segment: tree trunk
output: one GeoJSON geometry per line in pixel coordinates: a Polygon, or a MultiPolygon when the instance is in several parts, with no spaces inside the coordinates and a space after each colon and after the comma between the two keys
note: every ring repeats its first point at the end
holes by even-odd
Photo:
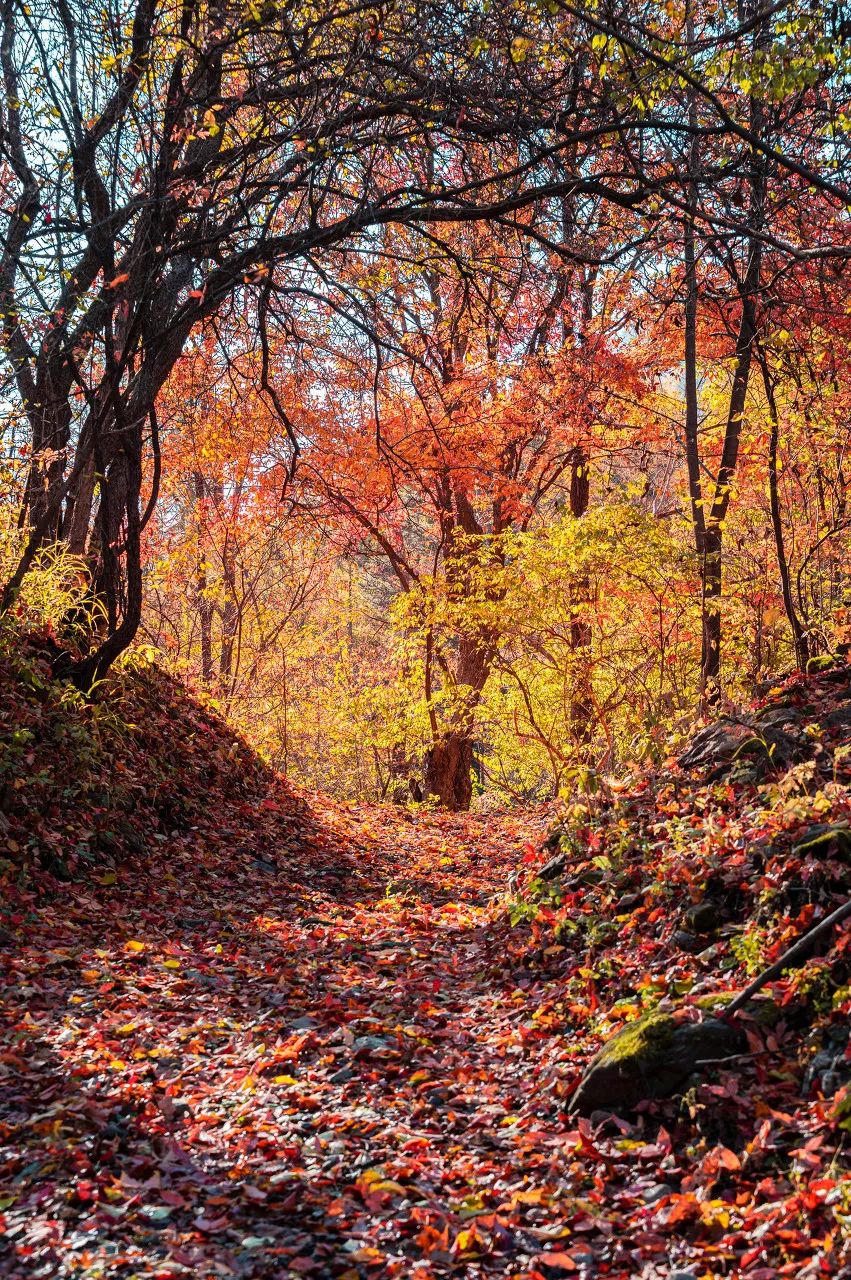
{"type": "Polygon", "coordinates": [[[142,607],[141,528],[140,500],[142,481],[142,423],[133,423],[124,430],[120,454],[114,461],[101,487],[101,507],[102,565],[106,571],[107,604],[110,612],[110,633],[102,644],[80,661],[65,663],[65,671],[57,674],[68,674],[78,687],[87,691],[106,674],[114,660],[129,647],[135,637],[141,620],[142,607]],[[119,555],[124,552],[124,582],[120,581],[119,555]],[[118,547],[119,538],[124,544],[118,547]]]}
{"type": "Polygon", "coordinates": [[[69,398],[70,382],[66,372],[58,372],[49,361],[36,383],[36,403],[29,414],[32,430],[32,451],[30,467],[19,522],[27,522],[31,528],[44,526],[43,542],[53,542],[60,534],[61,500],[72,414],[69,398]]]}
{"type": "MultiPolygon", "coordinates": [[[[571,699],[570,709],[573,738],[577,744],[586,744],[591,739],[594,711],[591,695],[588,661],[591,642],[591,627],[586,615],[590,584],[586,575],[572,581],[570,589],[571,603],[574,609],[570,626],[570,648],[577,657],[576,681],[571,699]]],[[[587,513],[590,499],[590,483],[588,457],[583,449],[577,445],[571,464],[570,497],[571,516],[579,520],[587,513]]]]}
{"type": "Polygon", "coordinates": [[[210,689],[213,679],[212,633],[213,604],[209,596],[206,557],[202,537],[202,504],[206,495],[206,488],[203,475],[197,471],[193,475],[195,496],[199,509],[198,516],[199,544],[198,561],[196,569],[196,602],[199,616],[201,659],[201,678],[205,689],[210,689]]]}
{"type": "Polygon", "coordinates": [[[796,662],[799,670],[806,671],[810,655],[808,637],[802,626],[796,610],[792,591],[788,559],[785,548],[779,490],[778,473],[779,418],[773,384],[764,350],[760,347],[758,352],[769,410],[770,428],[768,468],[770,515],[785,612],[792,632],[796,662]]]}
{"type": "MultiPolygon", "coordinates": [[[[752,363],[758,338],[758,305],[760,301],[763,244],[761,234],[765,218],[765,198],[767,166],[764,154],[752,147],[750,158],[750,195],[748,212],[747,265],[740,285],[741,313],[736,342],[736,354],[721,459],[704,538],[703,643],[701,685],[707,703],[716,704],[721,697],[721,618],[723,533],[736,471],[752,363]]],[[[762,136],[765,120],[764,103],[753,94],[750,101],[750,127],[755,136],[762,136]]],[[[768,31],[767,23],[762,19],[754,30],[754,49],[764,49],[768,31]]]]}
{"type": "Polygon", "coordinates": [[[475,736],[475,711],[493,665],[494,635],[486,630],[476,634],[462,635],[459,641],[458,658],[454,683],[458,691],[458,702],[447,728],[440,733],[436,719],[432,720],[433,744],[427,755],[424,779],[426,796],[436,796],[442,806],[452,811],[465,811],[469,809],[473,794],[471,774],[473,763],[475,736]]]}
{"type": "Polygon", "coordinates": [[[432,746],[427,757],[425,775],[425,794],[437,797],[442,807],[454,812],[469,810],[472,798],[473,735],[457,732],[450,732],[432,746]]]}
{"type": "Polygon", "coordinates": [[[222,551],[222,581],[224,592],[224,601],[221,612],[221,631],[219,673],[220,690],[227,701],[232,693],[234,669],[234,657],[239,621],[239,611],[237,599],[235,555],[229,531],[226,531],[224,545],[222,551]]]}
{"type": "Polygon", "coordinates": [[[703,540],[702,579],[702,629],[701,690],[703,698],[708,705],[715,705],[720,697],[722,624],[721,620],[723,532],[720,523],[712,523],[706,529],[703,540]]]}
{"type": "MultiPolygon", "coordinates": [[[[700,456],[697,350],[698,288],[695,226],[698,202],[698,181],[700,150],[696,93],[689,92],[688,117],[692,135],[689,153],[689,181],[686,200],[687,210],[684,226],[685,303],[684,314],[685,447],[692,526],[700,577],[701,605],[701,651],[699,696],[701,713],[705,710],[720,676],[720,613],[710,621],[709,601],[720,603],[721,583],[720,544],[718,548],[717,577],[709,585],[707,578],[706,520],[704,511],[700,456]]],[[[688,46],[691,50],[694,39],[693,9],[689,2],[686,17],[688,46]]]]}

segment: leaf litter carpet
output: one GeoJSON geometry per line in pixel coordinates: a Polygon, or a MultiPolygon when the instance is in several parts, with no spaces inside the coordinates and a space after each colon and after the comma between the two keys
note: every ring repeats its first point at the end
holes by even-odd
{"type": "MultiPolygon", "coordinates": [[[[711,1189],[739,1162],[723,1145],[698,1163],[672,1151],[668,1130],[653,1114],[599,1128],[566,1116],[566,1101],[579,1075],[576,1044],[556,1011],[565,976],[507,927],[503,900],[509,875],[536,855],[551,814],[456,817],[329,805],[314,797],[310,809],[290,813],[282,799],[256,805],[253,849],[216,814],[135,869],[105,875],[90,887],[66,886],[49,902],[19,903],[16,937],[3,942],[3,1036],[0,1060],[0,1274],[10,1277],[363,1277],[500,1276],[539,1280],[574,1272],[578,1277],[740,1274],[729,1263],[711,1266],[712,1241],[729,1241],[731,1200],[711,1189]],[[698,1166],[710,1191],[692,1214],[670,1183],[698,1166]],[[704,1262],[687,1267],[694,1229],[701,1235],[704,1262]]],[[[810,1232],[809,1271],[794,1261],[782,1274],[831,1274],[810,1232]]],[[[782,1271],[762,1265],[757,1242],[742,1273],[760,1279],[782,1271]]],[[[794,1228],[804,1210],[793,1206],[784,1221],[794,1228]]]]}

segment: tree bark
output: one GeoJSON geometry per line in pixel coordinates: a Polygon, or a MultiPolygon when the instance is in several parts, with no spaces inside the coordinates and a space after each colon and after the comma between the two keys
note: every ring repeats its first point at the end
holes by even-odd
{"type": "Polygon", "coordinates": [[[196,600],[199,617],[201,657],[201,678],[205,689],[211,688],[213,677],[212,632],[213,605],[208,594],[207,564],[205,551],[201,540],[203,515],[201,506],[206,495],[204,476],[197,470],[193,475],[195,497],[198,505],[199,552],[196,573],[196,600]]]}
{"type": "Polygon", "coordinates": [[[475,735],[475,712],[493,664],[494,637],[489,632],[460,637],[454,684],[459,688],[459,703],[447,729],[438,734],[436,719],[433,723],[434,740],[427,756],[424,779],[425,794],[435,796],[442,806],[452,811],[465,811],[469,809],[473,793],[471,771],[473,767],[475,735]]]}
{"type": "MultiPolygon", "coordinates": [[[[591,642],[591,627],[585,615],[590,587],[588,576],[582,576],[571,583],[570,590],[573,609],[570,626],[570,648],[577,657],[576,681],[570,706],[573,737],[577,744],[586,744],[591,739],[594,710],[589,684],[590,678],[587,661],[591,642]]],[[[571,464],[570,493],[570,510],[572,518],[581,519],[587,512],[590,500],[590,482],[588,456],[583,447],[577,446],[571,464]]]]}
{"type": "Polygon", "coordinates": [[[784,607],[792,634],[797,667],[804,672],[807,668],[810,654],[808,637],[802,625],[795,606],[792,590],[788,558],[786,553],[781,512],[778,477],[779,414],[765,351],[760,344],[758,353],[769,411],[770,425],[768,468],[769,492],[771,522],[784,607]]]}
{"type": "Polygon", "coordinates": [[[224,601],[221,611],[221,632],[219,674],[220,689],[224,698],[229,699],[232,689],[235,645],[238,631],[239,619],[239,609],[237,600],[235,556],[229,530],[226,530],[222,553],[222,582],[224,593],[224,601]]]}
{"type": "Polygon", "coordinates": [[[428,754],[425,773],[425,790],[427,795],[436,796],[442,807],[454,812],[469,810],[472,799],[473,736],[468,733],[450,732],[433,744],[428,754]]]}

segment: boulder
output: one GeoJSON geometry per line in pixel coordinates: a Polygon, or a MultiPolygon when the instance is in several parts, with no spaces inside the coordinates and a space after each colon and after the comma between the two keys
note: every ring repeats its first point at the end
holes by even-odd
{"type": "Polygon", "coordinates": [[[697,732],[679,758],[680,767],[687,770],[707,769],[706,782],[715,781],[723,777],[737,765],[749,762],[759,776],[774,768],[785,768],[806,758],[811,752],[812,745],[798,729],[800,714],[790,708],[772,708],[771,713],[756,717],[740,718],[724,717],[697,732]]]}
{"type": "Polygon", "coordinates": [[[851,853],[851,828],[846,820],[835,823],[827,823],[813,824],[800,834],[799,838],[793,846],[793,853],[799,856],[806,853],[822,856],[835,852],[845,855],[851,853]]]}
{"type": "Polygon", "coordinates": [[[672,1095],[700,1068],[701,1063],[729,1056],[744,1048],[743,1032],[734,1024],[710,1015],[700,1017],[698,1009],[690,1008],[666,1012],[652,1011],[623,1028],[591,1060],[569,1106],[570,1112],[588,1115],[599,1109],[619,1113],[631,1110],[641,1101],[672,1095]]]}
{"type": "Polygon", "coordinates": [[[679,757],[679,765],[685,769],[694,769],[717,765],[721,763],[731,763],[735,756],[754,735],[753,726],[724,717],[700,730],[692,737],[687,747],[679,757]]]}
{"type": "Polygon", "coordinates": [[[711,933],[719,926],[719,914],[718,907],[712,900],[705,900],[689,907],[683,914],[683,927],[702,938],[711,933]]]}

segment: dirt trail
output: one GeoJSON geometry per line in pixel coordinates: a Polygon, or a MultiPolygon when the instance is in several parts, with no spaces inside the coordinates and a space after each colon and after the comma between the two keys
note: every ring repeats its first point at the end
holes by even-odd
{"type": "MultiPolygon", "coordinates": [[[[575,1071],[562,1037],[547,1025],[546,1001],[557,994],[538,973],[516,972],[491,903],[546,828],[547,815],[457,818],[423,815],[414,824],[392,811],[359,809],[347,814],[332,841],[318,828],[300,850],[304,875],[264,857],[205,866],[163,862],[163,881],[98,889],[45,909],[27,924],[27,946],[6,954],[1,1108],[5,1276],[284,1276],[533,1275],[544,1252],[566,1238],[563,1174],[572,1145],[555,1081],[575,1071]]],[[[584,1263],[581,1249],[575,1260],[552,1251],[552,1274],[584,1263]]]]}

